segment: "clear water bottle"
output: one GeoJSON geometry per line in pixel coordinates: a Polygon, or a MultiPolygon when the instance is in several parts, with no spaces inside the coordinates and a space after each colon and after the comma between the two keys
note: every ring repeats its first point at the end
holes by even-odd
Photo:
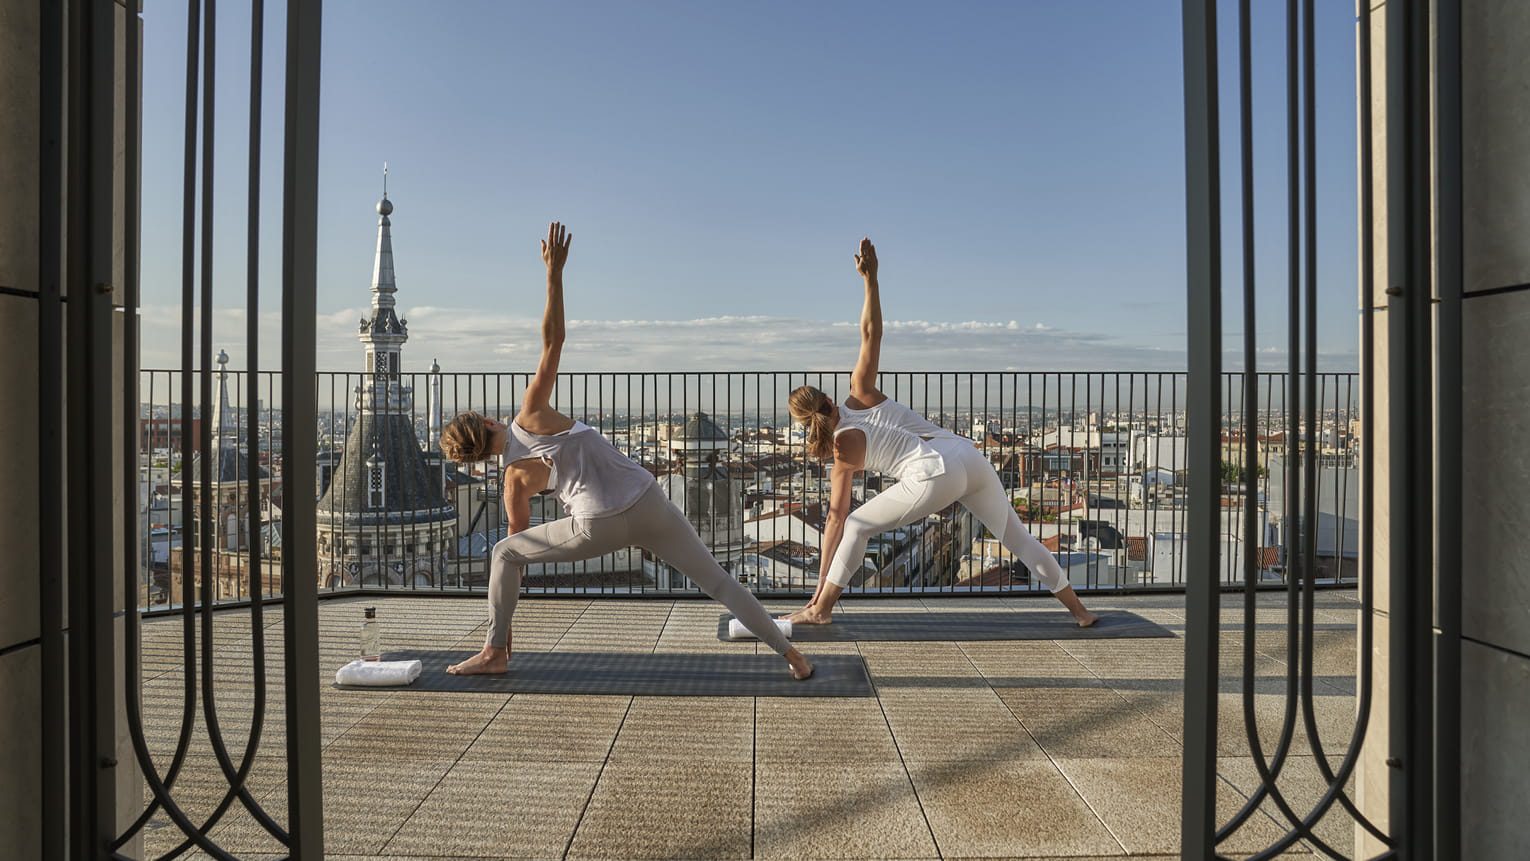
{"type": "Polygon", "coordinates": [[[375,607],[367,607],[361,627],[360,638],[360,657],[364,660],[373,661],[380,660],[380,629],[375,607]]]}

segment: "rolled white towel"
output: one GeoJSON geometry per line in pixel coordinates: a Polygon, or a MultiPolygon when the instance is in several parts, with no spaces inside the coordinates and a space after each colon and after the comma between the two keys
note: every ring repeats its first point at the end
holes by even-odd
{"type": "Polygon", "coordinates": [[[395,661],[369,661],[357,659],[343,666],[335,674],[335,684],[359,686],[403,686],[411,683],[421,675],[423,663],[419,660],[395,661]]]}
{"type": "MultiPolygon", "coordinates": [[[[755,639],[755,634],[751,631],[736,618],[731,618],[728,625],[728,638],[733,639],[755,639]]],[[[784,636],[788,638],[792,637],[792,621],[776,618],[775,623],[784,636]]]]}

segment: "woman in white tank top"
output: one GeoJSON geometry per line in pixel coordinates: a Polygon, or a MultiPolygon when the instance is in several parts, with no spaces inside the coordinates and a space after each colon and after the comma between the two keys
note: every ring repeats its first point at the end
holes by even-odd
{"type": "Polygon", "coordinates": [[[543,324],[543,348],[538,370],[527,388],[518,414],[507,424],[474,412],[460,414],[442,431],[442,453],[458,463],[500,458],[503,468],[504,505],[509,519],[509,535],[493,547],[489,588],[490,622],[485,644],[478,654],[447,669],[452,674],[496,674],[508,671],[511,620],[519,595],[522,575],[526,564],[577,561],[639,545],[673,566],[705,592],[723,603],[755,636],[786,658],[792,676],[803,680],[813,673],[812,663],[791,645],[760,602],[716,561],[682,512],[667,498],[648,471],[621,453],[597,431],[555,410],[550,403],[564,340],[563,269],[571,239],[562,224],[552,223],[541,251],[547,270],[547,300],[543,324]],[[545,490],[555,493],[569,516],[532,527],[530,523],[530,499],[545,490]]]}
{"type": "Polygon", "coordinates": [[[1098,618],[1084,607],[1053,555],[1025,529],[987,459],[966,439],[936,425],[903,404],[890,400],[876,388],[882,328],[876,253],[869,239],[863,239],[854,260],[864,282],[860,356],[851,377],[851,395],[838,406],[820,390],[806,385],[791,392],[789,407],[794,420],[806,424],[809,455],[824,460],[833,459],[829,510],[824,527],[818,588],[806,607],[787,617],[795,624],[830,624],[834,605],[862,564],[869,539],[880,533],[913,523],[960,501],[1054,593],[1081,626],[1092,626],[1098,618]],[[851,486],[854,475],[867,468],[898,480],[851,514],[851,486]]]}

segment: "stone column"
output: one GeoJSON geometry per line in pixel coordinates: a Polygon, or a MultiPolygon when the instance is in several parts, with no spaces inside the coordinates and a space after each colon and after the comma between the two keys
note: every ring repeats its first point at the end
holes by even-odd
{"type": "Polygon", "coordinates": [[[1463,450],[1462,455],[1462,644],[1460,669],[1462,713],[1462,858],[1530,858],[1530,819],[1524,815],[1526,798],[1530,798],[1530,721],[1530,557],[1527,553],[1526,527],[1530,525],[1530,65],[1524,61],[1524,46],[1530,39],[1530,5],[1518,0],[1476,0],[1462,4],[1464,295],[1462,305],[1463,450]]]}
{"type": "MultiPolygon", "coordinates": [[[[6,811],[8,826],[0,829],[0,858],[41,858],[42,779],[40,567],[38,493],[41,481],[64,482],[64,464],[40,464],[39,407],[40,365],[38,279],[39,274],[40,14],[38,3],[17,2],[0,5],[0,187],[6,190],[0,213],[0,414],[0,469],[0,589],[0,787],[0,808],[6,811]]],[[[115,8],[118,46],[113,284],[119,285],[113,301],[120,310],[123,300],[125,232],[125,111],[138,109],[136,93],[128,93],[124,49],[128,11],[120,3],[115,8]]],[[[126,828],[142,809],[142,783],[126,732],[121,661],[114,662],[117,745],[116,787],[118,828],[126,828]]],[[[120,386],[115,393],[112,427],[115,463],[111,474],[95,478],[99,492],[109,493],[118,512],[137,495],[121,479],[121,440],[137,427],[124,425],[120,386]]],[[[114,319],[113,339],[120,355],[125,314],[114,319]]],[[[113,545],[119,571],[123,545],[119,528],[113,545]]],[[[141,854],[141,839],[122,847],[131,856],[141,854]]],[[[120,610],[127,599],[118,581],[114,606],[120,610]]],[[[119,655],[124,624],[119,618],[115,628],[119,655]]]]}
{"type": "MultiPolygon", "coordinates": [[[[1385,2],[1359,1],[1372,3],[1370,30],[1372,197],[1373,281],[1359,284],[1360,334],[1356,340],[1363,345],[1364,327],[1369,323],[1374,333],[1374,414],[1376,421],[1365,438],[1371,447],[1373,524],[1369,549],[1374,579],[1372,674],[1373,696],[1361,760],[1355,774],[1355,793],[1358,808],[1386,833],[1389,829],[1387,749],[1389,745],[1387,711],[1389,680],[1388,644],[1390,597],[1388,591],[1390,516],[1387,464],[1390,452],[1386,423],[1388,386],[1387,381],[1387,200],[1385,2]]],[[[1384,847],[1367,830],[1355,825],[1355,858],[1376,857],[1384,847]]],[[[1366,684],[1365,678],[1357,678],[1357,684],[1366,684]]]]}
{"type": "Polygon", "coordinates": [[[7,561],[0,568],[0,725],[0,807],[7,812],[8,826],[0,829],[0,858],[41,858],[41,675],[37,528],[39,423],[29,418],[38,414],[38,245],[39,61],[40,11],[36,3],[0,4],[0,187],[5,189],[6,203],[0,207],[0,369],[0,412],[13,418],[0,423],[0,555],[7,561]]]}
{"type": "MultiPolygon", "coordinates": [[[[1463,241],[1464,263],[1462,314],[1462,508],[1441,516],[1460,516],[1463,602],[1461,665],[1437,667],[1440,674],[1458,674],[1461,682],[1461,813],[1463,858],[1530,858],[1530,820],[1523,815],[1524,799],[1530,796],[1530,669],[1530,558],[1525,549],[1525,528],[1530,522],[1530,65],[1522,62],[1523,46],[1530,38],[1530,5],[1518,0],[1482,0],[1462,4],[1463,241]]],[[[1389,605],[1385,588],[1388,525],[1385,427],[1372,428],[1377,469],[1373,560],[1378,573],[1374,680],[1377,696],[1356,786],[1361,808],[1385,828],[1387,816],[1387,626],[1389,605]]],[[[1361,288],[1361,310],[1376,317],[1376,411],[1384,417],[1388,393],[1385,329],[1386,287],[1384,2],[1375,4],[1372,29],[1373,133],[1376,226],[1374,283],[1361,288]]],[[[1382,851],[1379,843],[1357,827],[1357,856],[1370,857],[1382,851]]]]}

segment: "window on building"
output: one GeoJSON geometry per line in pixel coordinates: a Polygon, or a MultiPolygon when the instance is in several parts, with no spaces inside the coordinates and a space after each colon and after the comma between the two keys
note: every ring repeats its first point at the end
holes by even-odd
{"type": "Polygon", "coordinates": [[[383,508],[385,497],[385,463],[374,463],[370,468],[368,499],[369,508],[383,508]]]}

